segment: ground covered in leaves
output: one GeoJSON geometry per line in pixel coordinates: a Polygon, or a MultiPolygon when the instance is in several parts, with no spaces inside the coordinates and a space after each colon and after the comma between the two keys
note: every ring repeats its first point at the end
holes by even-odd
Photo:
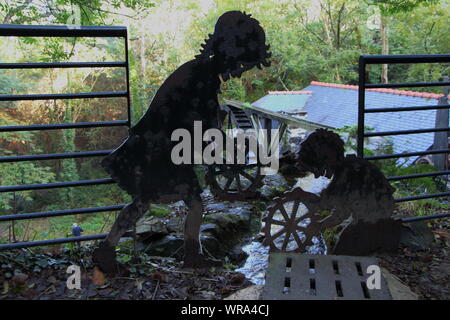
{"type": "Polygon", "coordinates": [[[380,257],[380,265],[388,270],[397,277],[422,299],[445,300],[450,300],[450,227],[448,219],[441,219],[430,222],[430,226],[436,238],[430,248],[426,250],[414,251],[407,248],[400,248],[396,254],[384,255],[380,257]]]}
{"type": "Polygon", "coordinates": [[[128,261],[121,274],[113,276],[106,276],[93,266],[90,257],[93,247],[85,245],[81,250],[57,247],[40,250],[23,249],[6,252],[0,252],[0,299],[33,299],[37,300],[60,299],[119,299],[124,300],[133,299],[182,299],[203,300],[222,299],[236,291],[250,285],[244,276],[227,269],[191,270],[182,270],[180,261],[170,258],[149,257],[142,255],[136,259],[128,261]],[[70,265],[79,265],[81,270],[81,289],[68,289],[66,283],[70,274],[65,272],[70,265]]]}

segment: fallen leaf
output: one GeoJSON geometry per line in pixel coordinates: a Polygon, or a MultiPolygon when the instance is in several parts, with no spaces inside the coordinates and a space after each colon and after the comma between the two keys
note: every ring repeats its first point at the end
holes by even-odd
{"type": "Polygon", "coordinates": [[[13,276],[12,280],[15,285],[21,285],[25,284],[26,280],[28,279],[28,275],[22,273],[18,273],[13,276]]]}
{"type": "Polygon", "coordinates": [[[136,280],[135,284],[137,288],[138,291],[141,291],[143,287],[144,280],[136,280]]]}
{"type": "Polygon", "coordinates": [[[245,279],[245,276],[242,274],[241,273],[237,273],[237,274],[233,276],[230,280],[230,284],[233,286],[238,286],[242,285],[245,279]]]}
{"type": "Polygon", "coordinates": [[[450,238],[450,233],[448,232],[443,231],[439,230],[433,230],[433,234],[434,233],[442,237],[446,238],[450,238]]]}
{"type": "Polygon", "coordinates": [[[3,288],[2,295],[6,295],[8,293],[9,289],[9,283],[8,281],[4,281],[3,284],[3,288]]]}
{"type": "Polygon", "coordinates": [[[98,286],[103,286],[105,283],[105,277],[103,272],[96,266],[94,268],[92,279],[92,283],[98,286]]]}
{"type": "Polygon", "coordinates": [[[165,282],[167,277],[166,278],[166,274],[159,272],[156,272],[152,273],[152,279],[155,280],[162,282],[165,282]]]}

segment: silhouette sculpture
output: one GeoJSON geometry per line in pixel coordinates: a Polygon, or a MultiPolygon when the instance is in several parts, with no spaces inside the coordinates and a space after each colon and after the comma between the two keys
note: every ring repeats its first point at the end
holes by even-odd
{"type": "Polygon", "coordinates": [[[128,138],[115,150],[102,160],[102,166],[120,186],[132,196],[133,201],[123,208],[107,237],[94,252],[92,260],[105,272],[117,272],[115,248],[120,238],[150,208],[150,203],[163,203],[184,200],[189,209],[184,228],[184,266],[193,268],[218,265],[218,261],[208,259],[203,256],[199,237],[203,211],[200,195],[202,191],[191,163],[176,165],[171,160],[171,150],[178,142],[171,141],[172,131],[182,128],[188,130],[193,138],[194,121],[201,121],[203,130],[220,127],[218,113],[219,108],[218,97],[221,81],[226,81],[232,77],[240,77],[242,73],[255,67],[268,66],[270,55],[264,31],[257,20],[246,14],[239,11],[229,11],[220,16],[215,26],[214,33],[209,35],[195,59],[185,63],[169,76],[156,93],[146,113],[134,127],[130,128],[128,138]]]}
{"type": "Polygon", "coordinates": [[[392,218],[394,207],[393,189],[378,167],[366,160],[352,155],[344,156],[344,143],[336,133],[323,129],[317,129],[306,138],[295,152],[286,154],[279,162],[287,162],[279,166],[291,175],[302,172],[312,172],[315,177],[324,176],[331,180],[328,186],[318,195],[296,188],[284,194],[281,198],[275,199],[275,204],[268,209],[269,215],[264,219],[266,223],[265,230],[266,237],[265,244],[271,246],[272,251],[285,251],[306,252],[306,247],[313,244],[312,238],[320,236],[325,230],[339,225],[344,226],[332,251],[333,254],[353,255],[364,255],[379,251],[392,251],[397,248],[400,235],[400,223],[392,218]],[[274,214],[280,210],[285,221],[274,220],[274,214]],[[291,234],[297,245],[292,249],[289,239],[291,234]],[[277,232],[273,234],[272,225],[282,226],[277,232]],[[325,217],[319,213],[325,211],[330,213],[325,217]],[[304,205],[303,212],[299,212],[301,207],[300,202],[304,205]],[[287,170],[293,165],[297,170],[287,170]]]}

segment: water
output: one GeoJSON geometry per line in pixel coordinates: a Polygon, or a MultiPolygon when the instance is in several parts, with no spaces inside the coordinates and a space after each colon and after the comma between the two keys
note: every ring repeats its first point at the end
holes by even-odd
{"type": "MultiPolygon", "coordinates": [[[[248,257],[243,267],[236,269],[236,271],[242,273],[253,283],[259,285],[263,285],[265,281],[265,276],[268,266],[269,247],[265,247],[258,241],[252,241],[243,247],[243,251],[247,253],[248,257]]],[[[316,180],[312,174],[304,178],[299,179],[295,187],[300,187],[306,191],[318,194],[328,185],[330,180],[324,177],[320,177],[316,180]]],[[[313,245],[306,248],[308,254],[326,254],[327,250],[325,242],[321,234],[317,237],[312,237],[313,245]]],[[[292,250],[296,248],[297,244],[291,235],[287,248],[288,250],[292,250]]],[[[301,204],[299,207],[297,217],[307,213],[307,208],[301,204]]],[[[281,227],[274,224],[271,229],[273,234],[281,227]]],[[[306,227],[309,223],[309,219],[305,219],[299,224],[306,227]]],[[[281,236],[275,240],[280,246],[285,237],[281,236]]],[[[281,214],[279,213],[274,215],[274,218],[278,220],[282,220],[281,214]]],[[[298,234],[302,241],[304,240],[304,236],[300,231],[298,234]]],[[[289,213],[290,205],[285,205],[289,213]]]]}

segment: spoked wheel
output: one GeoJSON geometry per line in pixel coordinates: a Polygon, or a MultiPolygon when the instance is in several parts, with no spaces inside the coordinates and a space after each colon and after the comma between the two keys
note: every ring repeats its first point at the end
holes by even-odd
{"type": "Polygon", "coordinates": [[[206,177],[206,181],[210,186],[213,194],[220,199],[229,201],[242,200],[253,198],[259,195],[257,189],[262,186],[263,175],[261,175],[261,166],[253,156],[253,159],[250,151],[248,138],[245,142],[244,163],[240,164],[238,162],[238,150],[237,141],[235,138],[235,151],[233,164],[226,164],[226,155],[224,155],[223,164],[213,164],[208,166],[206,177]]]}
{"type": "Polygon", "coordinates": [[[263,220],[265,223],[264,229],[265,237],[263,244],[270,247],[270,252],[306,252],[308,246],[313,246],[313,237],[319,237],[321,232],[319,221],[319,216],[316,215],[320,198],[316,195],[305,191],[299,188],[293,190],[285,193],[283,197],[274,199],[275,204],[268,208],[268,215],[263,220]]]}
{"type": "Polygon", "coordinates": [[[248,199],[258,195],[257,188],[261,187],[263,177],[261,174],[261,167],[257,164],[244,164],[240,165],[236,164],[214,164],[209,166],[206,178],[208,183],[211,187],[211,190],[214,195],[221,199],[231,201],[248,199]]]}

